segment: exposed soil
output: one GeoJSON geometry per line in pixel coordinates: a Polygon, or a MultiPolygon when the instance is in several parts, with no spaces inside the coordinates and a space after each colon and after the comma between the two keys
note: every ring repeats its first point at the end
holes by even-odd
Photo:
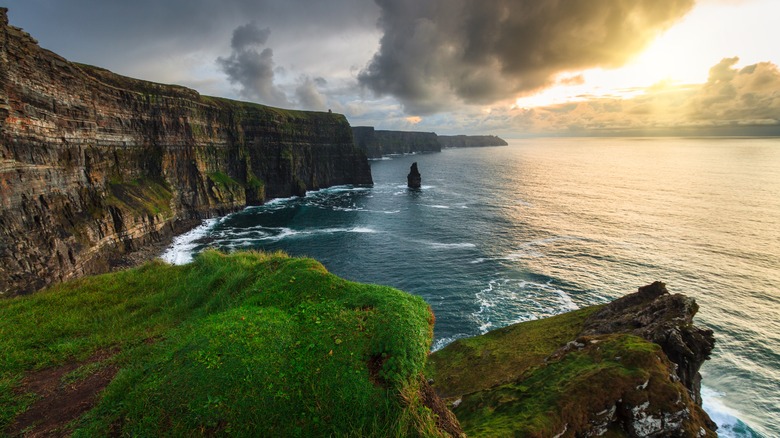
{"type": "Polygon", "coordinates": [[[6,432],[11,436],[38,437],[54,437],[69,436],[70,432],[66,426],[94,406],[101,391],[112,381],[118,370],[114,365],[108,365],[97,368],[95,372],[83,379],[71,384],[63,384],[62,380],[64,376],[84,365],[106,361],[116,354],[117,350],[105,349],[97,352],[89,359],[35,372],[25,377],[18,391],[22,393],[34,393],[40,397],[28,410],[18,416],[6,432]]]}
{"type": "Polygon", "coordinates": [[[438,396],[433,388],[423,376],[420,385],[420,391],[423,404],[430,409],[437,417],[436,426],[442,431],[453,437],[460,437],[465,436],[463,430],[454,414],[448,409],[444,401],[438,396]]]}
{"type": "Polygon", "coordinates": [[[382,357],[382,355],[376,354],[371,356],[367,362],[368,372],[369,370],[369,379],[376,387],[380,387],[387,388],[387,383],[381,375],[381,371],[384,364],[387,360],[389,356],[382,357]]]}

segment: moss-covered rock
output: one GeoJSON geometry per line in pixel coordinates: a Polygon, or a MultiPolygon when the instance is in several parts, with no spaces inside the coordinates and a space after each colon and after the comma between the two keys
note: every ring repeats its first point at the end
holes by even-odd
{"type": "MultiPolygon", "coordinates": [[[[492,437],[511,436],[547,437],[603,436],[715,436],[715,426],[697,402],[699,389],[689,387],[678,375],[679,366],[664,352],[665,346],[653,341],[655,330],[642,331],[641,327],[663,327],[663,333],[674,333],[675,328],[690,333],[699,333],[692,324],[691,299],[670,295],[655,285],[605,306],[595,306],[545,319],[517,324],[477,337],[459,340],[430,356],[425,375],[434,379],[434,388],[449,404],[468,435],[492,437]],[[632,320],[627,308],[637,316],[628,328],[619,322],[632,320]],[[592,333],[595,327],[600,327],[599,333],[592,333]],[[638,315],[655,315],[643,319],[638,315]]],[[[687,337],[686,351],[712,351],[710,340],[687,337]]],[[[695,364],[687,363],[697,371],[706,354],[695,364]]]]}

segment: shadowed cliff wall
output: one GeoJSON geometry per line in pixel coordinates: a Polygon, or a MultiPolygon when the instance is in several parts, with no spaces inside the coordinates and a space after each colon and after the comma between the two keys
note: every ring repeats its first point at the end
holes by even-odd
{"type": "Polygon", "coordinates": [[[441,147],[437,139],[437,134],[430,132],[396,131],[376,130],[372,127],[352,127],[355,140],[355,145],[366,153],[369,158],[379,158],[385,155],[410,153],[415,152],[441,152],[441,147]]]}
{"type": "Polygon", "coordinates": [[[508,146],[507,142],[499,137],[492,135],[453,135],[451,136],[439,135],[438,140],[442,148],[474,147],[497,146],[508,146]]]}
{"type": "Polygon", "coordinates": [[[0,7],[0,294],[7,296],[31,291],[67,278],[108,271],[121,255],[165,238],[206,218],[264,202],[268,198],[302,195],[305,191],[340,184],[372,184],[366,154],[354,147],[352,131],[344,115],[284,110],[260,105],[202,96],[190,89],[127,78],[99,68],[72,63],[38,45],[25,31],[8,25],[6,9],[0,7]]]}

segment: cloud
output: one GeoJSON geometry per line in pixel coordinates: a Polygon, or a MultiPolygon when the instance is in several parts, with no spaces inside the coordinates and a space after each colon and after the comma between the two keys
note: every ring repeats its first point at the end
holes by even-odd
{"type": "Polygon", "coordinates": [[[259,47],[265,44],[270,34],[270,29],[260,29],[255,22],[237,27],[234,31],[231,42],[232,52],[230,56],[217,58],[216,62],[223,72],[227,74],[229,81],[240,86],[240,94],[245,98],[268,105],[289,107],[290,103],[284,91],[274,83],[274,70],[273,51],[270,47],[258,52],[259,47]]]}
{"type": "Polygon", "coordinates": [[[255,21],[238,27],[234,30],[231,41],[231,46],[233,50],[240,51],[251,45],[265,45],[271,33],[270,28],[261,29],[255,21]]]}
{"type": "Polygon", "coordinates": [[[466,0],[375,0],[382,10],[380,26],[384,32],[379,50],[359,76],[359,82],[379,95],[393,95],[399,99],[409,114],[431,114],[445,109],[457,102],[472,104],[487,104],[532,91],[554,84],[557,74],[597,67],[616,67],[622,65],[692,8],[695,0],[658,0],[652,1],[604,0],[597,2],[585,2],[577,0],[490,0],[477,2],[466,0]]]}
{"type": "Polygon", "coordinates": [[[780,71],[775,63],[763,62],[737,68],[738,57],[724,59],[710,69],[708,81],[702,84],[675,85],[668,83],[660,83],[645,89],[643,93],[633,98],[594,98],[579,102],[545,106],[527,109],[515,108],[504,111],[510,117],[508,125],[518,132],[536,134],[574,134],[585,135],[640,132],[662,132],[669,135],[684,132],[693,132],[699,135],[714,135],[731,133],[739,135],[767,132],[764,128],[771,128],[780,133],[780,71]]]}
{"type": "Polygon", "coordinates": [[[767,62],[758,63],[739,69],[735,67],[739,58],[726,58],[710,69],[708,81],[691,101],[690,112],[692,120],[714,124],[746,123],[761,124],[780,124],[780,72],[777,65],[767,62]]]}
{"type": "Polygon", "coordinates": [[[326,87],[327,83],[323,78],[319,77],[313,79],[307,76],[305,76],[300,79],[300,83],[295,90],[295,95],[297,99],[296,106],[301,109],[323,111],[327,108],[326,97],[319,91],[318,86],[326,87]]]}

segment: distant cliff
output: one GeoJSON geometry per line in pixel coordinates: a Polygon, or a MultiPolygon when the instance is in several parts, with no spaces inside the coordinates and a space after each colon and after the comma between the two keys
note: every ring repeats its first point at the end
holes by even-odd
{"type": "Polygon", "coordinates": [[[499,137],[492,135],[457,135],[451,136],[439,135],[438,140],[442,148],[478,147],[493,146],[508,146],[507,142],[499,137]]]}
{"type": "Polygon", "coordinates": [[[379,158],[386,155],[399,154],[418,152],[440,152],[441,148],[436,134],[432,132],[398,131],[376,130],[372,127],[353,127],[352,129],[356,146],[365,152],[369,158],[379,158]]]}
{"type": "Polygon", "coordinates": [[[0,257],[0,294],[8,296],[31,291],[56,281],[108,270],[119,254],[131,252],[152,241],[158,241],[204,218],[219,215],[275,197],[302,195],[307,190],[340,184],[370,184],[372,180],[365,154],[354,147],[352,131],[344,115],[284,110],[254,104],[202,96],[190,89],[126,78],[99,68],[72,63],[38,45],[25,31],[8,25],[6,8],[0,8],[0,257]]]}
{"type": "Polygon", "coordinates": [[[356,147],[365,152],[369,158],[378,158],[389,155],[423,152],[440,152],[442,148],[478,147],[489,146],[506,146],[507,142],[495,135],[464,135],[444,136],[431,132],[401,131],[377,130],[373,127],[352,127],[356,147]]]}
{"type": "Polygon", "coordinates": [[[380,130],[376,130],[372,127],[352,127],[355,144],[358,148],[364,151],[369,158],[379,158],[386,155],[401,154],[419,152],[440,152],[441,148],[436,134],[432,132],[398,131],[380,130]]]}

